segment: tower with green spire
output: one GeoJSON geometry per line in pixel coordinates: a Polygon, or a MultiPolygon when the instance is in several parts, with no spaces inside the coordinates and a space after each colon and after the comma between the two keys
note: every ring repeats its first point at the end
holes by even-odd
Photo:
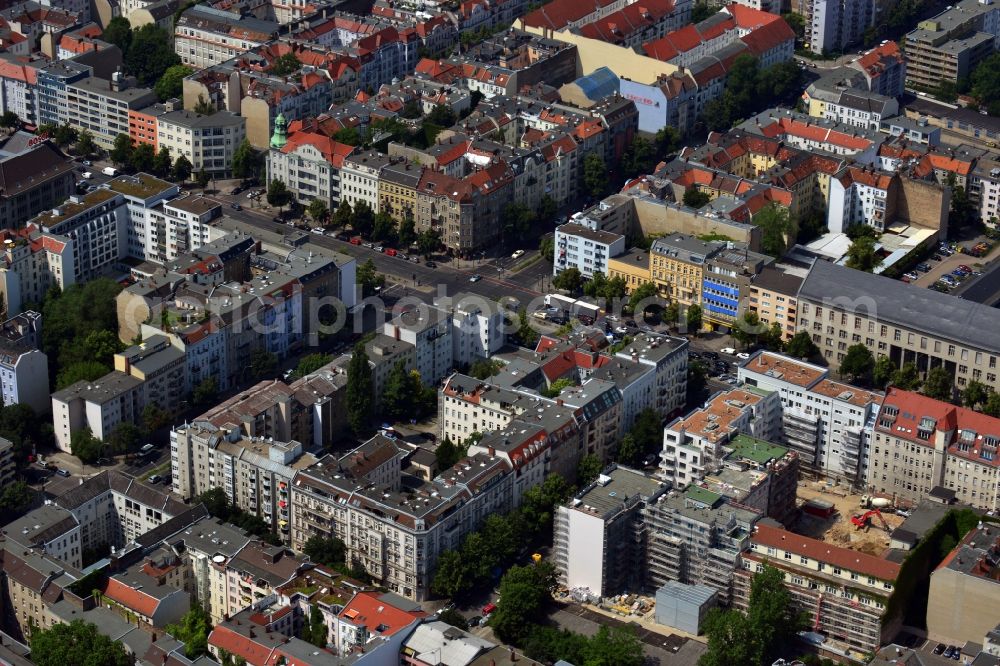
{"type": "Polygon", "coordinates": [[[270,147],[277,149],[282,148],[287,142],[287,123],[282,113],[279,113],[274,124],[274,131],[270,141],[270,147]]]}

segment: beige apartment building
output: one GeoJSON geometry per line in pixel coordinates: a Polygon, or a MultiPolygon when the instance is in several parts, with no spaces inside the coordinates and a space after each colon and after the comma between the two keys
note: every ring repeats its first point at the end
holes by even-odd
{"type": "Polygon", "coordinates": [[[174,49],[182,63],[199,70],[230,60],[277,37],[279,24],[207,6],[195,5],[183,12],[177,21],[174,31],[174,49]]]}
{"type": "Polygon", "coordinates": [[[223,178],[232,175],[233,154],[246,137],[246,118],[227,110],[218,111],[210,115],[204,115],[185,110],[178,110],[159,115],[157,127],[157,143],[160,148],[168,148],[173,159],[183,155],[189,160],[195,173],[203,169],[212,176],[223,178]]]}
{"type": "Polygon", "coordinates": [[[749,302],[747,308],[750,312],[757,314],[761,322],[769,326],[777,322],[782,332],[782,340],[787,341],[796,334],[797,312],[797,294],[805,275],[798,275],[790,270],[775,266],[767,266],[754,277],[749,288],[749,302]]]}
{"type": "Polygon", "coordinates": [[[403,451],[392,441],[379,435],[342,457],[326,456],[313,466],[296,474],[291,490],[292,520],[292,547],[298,550],[314,535],[339,537],[346,544],[348,560],[359,561],[378,583],[391,592],[419,601],[427,598],[437,559],[444,550],[457,548],[465,536],[477,528],[489,515],[505,513],[512,507],[512,475],[507,464],[499,458],[481,454],[464,459],[446,473],[429,482],[402,473],[403,451]]]}
{"type": "Polygon", "coordinates": [[[898,366],[913,362],[922,376],[932,367],[943,366],[954,378],[960,389],[972,379],[996,387],[1000,352],[1000,310],[891,279],[817,260],[813,265],[799,290],[797,331],[808,331],[830,365],[839,365],[851,344],[863,343],[877,356],[887,356],[898,366]]]}
{"type": "Polygon", "coordinates": [[[917,502],[938,486],[953,491],[957,500],[983,510],[1000,510],[1000,455],[1000,420],[975,411],[932,399],[917,393],[890,388],[883,401],[870,443],[868,489],[891,495],[906,502],[917,502]]]}
{"type": "Polygon", "coordinates": [[[970,531],[931,574],[926,617],[929,638],[959,645],[970,642],[981,643],[984,637],[993,632],[1000,614],[1000,582],[997,578],[997,554],[1000,550],[1000,527],[991,523],[980,523],[978,527],[970,531]]]}
{"type": "Polygon", "coordinates": [[[123,73],[115,72],[111,81],[94,77],[84,78],[66,86],[66,100],[65,119],[70,125],[79,130],[85,129],[92,133],[94,141],[101,149],[110,150],[113,146],[115,138],[120,134],[129,135],[129,111],[144,108],[158,101],[156,93],[151,88],[132,87],[123,73]]]}
{"type": "Polygon", "coordinates": [[[957,83],[959,79],[968,76],[979,62],[995,51],[994,42],[1000,30],[1000,11],[996,4],[983,0],[961,0],[935,16],[922,21],[905,38],[906,65],[906,84],[936,87],[942,80],[957,83]]]}

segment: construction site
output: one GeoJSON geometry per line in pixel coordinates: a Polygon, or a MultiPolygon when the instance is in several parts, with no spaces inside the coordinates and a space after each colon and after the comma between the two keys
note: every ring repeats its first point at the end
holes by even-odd
{"type": "Polygon", "coordinates": [[[891,498],[850,493],[845,487],[829,486],[822,482],[800,482],[797,495],[802,511],[795,532],[835,545],[848,548],[876,556],[882,556],[889,546],[891,532],[900,526],[905,517],[896,513],[897,508],[891,498]]]}

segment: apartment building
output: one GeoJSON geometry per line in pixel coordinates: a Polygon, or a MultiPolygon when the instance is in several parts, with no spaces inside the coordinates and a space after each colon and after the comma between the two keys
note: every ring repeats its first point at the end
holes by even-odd
{"type": "Polygon", "coordinates": [[[37,414],[44,414],[50,407],[47,355],[39,350],[40,338],[41,314],[31,311],[26,311],[0,324],[0,392],[4,406],[26,404],[37,414]]]}
{"type": "Polygon", "coordinates": [[[70,158],[48,141],[37,142],[36,137],[25,132],[16,132],[0,145],[0,221],[0,228],[15,229],[39,212],[57,206],[75,192],[75,181],[74,164],[70,158]]]}
{"type": "Polygon", "coordinates": [[[478,527],[488,515],[507,512],[511,507],[511,477],[508,466],[501,459],[479,454],[461,461],[445,474],[429,482],[401,474],[403,455],[395,443],[379,435],[342,457],[326,456],[310,468],[299,472],[291,485],[292,545],[298,550],[312,535],[335,536],[345,542],[348,559],[359,562],[387,590],[418,601],[427,597],[437,559],[444,550],[457,548],[468,533],[478,527]],[[360,524],[367,525],[365,530],[357,529],[360,524]]]}
{"type": "MultiPolygon", "coordinates": [[[[232,557],[213,557],[210,566],[210,587],[212,591],[211,605],[214,618],[234,617],[249,608],[252,612],[276,597],[278,589],[287,584],[307,568],[307,558],[302,555],[296,555],[283,546],[274,546],[258,540],[251,540],[232,557]]],[[[285,620],[291,622],[290,617],[285,620]]]]}
{"type": "Polygon", "coordinates": [[[748,548],[751,531],[761,516],[755,511],[730,502],[717,494],[699,487],[690,487],[682,492],[671,491],[647,508],[649,532],[647,570],[647,590],[659,589],[669,580],[691,585],[702,585],[717,591],[720,605],[729,605],[733,597],[734,578],[741,553],[748,548]]]}
{"type": "Polygon", "coordinates": [[[652,280],[662,294],[685,309],[692,305],[701,305],[705,264],[709,258],[721,251],[726,245],[718,242],[707,242],[685,234],[671,234],[654,241],[649,252],[649,263],[652,280]]]}
{"type": "Polygon", "coordinates": [[[36,90],[39,69],[49,62],[43,58],[29,59],[8,52],[0,54],[0,113],[10,111],[17,114],[20,119],[29,124],[37,124],[37,111],[36,90]]]}
{"type": "Polygon", "coordinates": [[[1000,313],[995,309],[948,295],[819,260],[812,266],[798,293],[798,331],[808,331],[829,363],[841,363],[849,345],[863,343],[877,356],[888,356],[898,367],[912,361],[922,375],[934,366],[944,366],[961,389],[972,379],[996,386],[1000,341],[991,332],[1000,329],[1000,313]],[[929,312],[937,313],[932,318],[925,315],[929,312]]]}
{"type": "MultiPolygon", "coordinates": [[[[339,143],[323,133],[302,129],[289,131],[286,137],[281,138],[278,133],[279,122],[284,124],[284,117],[279,117],[275,122],[276,130],[267,155],[268,182],[280,179],[299,201],[305,203],[314,199],[321,199],[329,209],[335,210],[341,201],[341,171],[344,165],[344,159],[354,152],[354,147],[339,143]]],[[[293,120],[292,127],[297,125],[293,120]]]]}
{"type": "Polygon", "coordinates": [[[983,637],[994,633],[996,617],[1000,616],[1000,582],[995,575],[1000,558],[1000,528],[994,523],[980,522],[978,526],[970,531],[931,573],[926,616],[929,637],[953,644],[981,643],[983,637]]]}
{"type": "Polygon", "coordinates": [[[203,170],[213,177],[227,178],[232,176],[233,155],[245,138],[246,119],[238,114],[225,110],[206,115],[184,110],[175,110],[160,115],[157,119],[157,146],[169,148],[173,160],[182,155],[189,160],[195,173],[203,170]]]}
{"type": "Polygon", "coordinates": [[[279,30],[278,23],[240,14],[206,5],[195,5],[181,13],[174,28],[174,50],[184,64],[198,70],[222,63],[277,38],[279,30]]]}
{"type": "Polygon", "coordinates": [[[594,229],[574,223],[569,223],[558,226],[555,232],[555,259],[553,265],[553,275],[557,275],[568,268],[575,268],[586,278],[591,278],[598,273],[607,275],[609,259],[624,252],[626,246],[625,235],[594,229]]]}
{"type": "Polygon", "coordinates": [[[157,101],[158,97],[152,89],[135,87],[135,83],[119,71],[114,73],[110,80],[94,77],[87,77],[66,85],[66,106],[62,118],[77,130],[86,129],[93,135],[94,141],[101,149],[110,150],[113,146],[115,138],[120,134],[129,135],[129,111],[143,108],[157,101]]]}
{"type": "Polygon", "coordinates": [[[749,289],[748,311],[757,315],[761,323],[769,327],[776,323],[781,332],[781,340],[786,341],[793,337],[797,329],[797,294],[807,271],[794,266],[777,264],[765,267],[752,279],[749,289]]]}
{"type": "Polygon", "coordinates": [[[414,367],[425,385],[435,385],[454,368],[452,335],[456,333],[451,314],[441,309],[419,306],[412,310],[398,314],[383,325],[383,335],[412,345],[414,349],[414,367]]]}
{"type": "Polygon", "coordinates": [[[673,488],[682,488],[700,479],[708,473],[720,469],[725,453],[723,449],[737,434],[744,433],[765,441],[779,441],[780,413],[781,406],[777,395],[748,388],[740,388],[717,393],[702,407],[685,416],[674,419],[664,429],[664,444],[660,456],[658,476],[671,483],[673,488]]]}
{"type": "Polygon", "coordinates": [[[997,453],[1000,442],[1000,420],[974,411],[893,387],[887,392],[877,416],[871,443],[871,459],[867,480],[869,490],[890,494],[900,501],[915,503],[940,486],[952,491],[959,501],[987,511],[1000,509],[1000,458],[997,453]]]}
{"type": "Polygon", "coordinates": [[[67,284],[82,283],[101,275],[120,261],[126,255],[126,243],[129,221],[129,212],[124,198],[113,190],[101,188],[84,195],[72,195],[63,204],[33,218],[30,223],[52,239],[46,244],[53,248],[44,255],[55,281],[67,284]],[[72,261],[60,261],[66,248],[72,253],[72,261]],[[71,267],[73,271],[72,277],[67,272],[71,267]]]}
{"type": "Polygon", "coordinates": [[[1000,32],[1000,8],[990,0],[960,0],[935,16],[920,22],[917,27],[905,36],[905,49],[907,62],[906,77],[907,85],[935,88],[942,82],[956,83],[971,74],[977,64],[996,50],[995,41],[1000,32]]]}
{"type": "Polygon", "coordinates": [[[595,481],[575,495],[567,504],[557,507],[554,519],[554,558],[561,585],[571,589],[587,588],[592,595],[604,597],[643,589],[647,544],[647,508],[668,490],[666,484],[642,473],[625,467],[613,466],[605,470],[595,481]]]}
{"type": "Polygon", "coordinates": [[[173,491],[187,500],[213,488],[223,488],[229,501],[244,511],[260,518],[276,533],[287,539],[289,532],[289,486],[297,471],[305,469],[317,461],[312,454],[304,452],[303,445],[296,441],[276,441],[271,437],[244,436],[239,428],[226,430],[204,420],[175,427],[171,432],[171,475],[173,491]]]}
{"type": "Polygon", "coordinates": [[[350,203],[353,208],[360,202],[364,201],[377,214],[380,210],[379,182],[381,170],[392,162],[391,158],[376,151],[368,151],[361,153],[353,154],[344,159],[341,175],[341,199],[350,203]]]}
{"type": "Polygon", "coordinates": [[[875,0],[813,0],[812,4],[811,21],[806,26],[805,40],[809,49],[817,55],[835,51],[841,52],[863,39],[865,31],[875,25],[878,15],[878,6],[875,0]]]}
{"type": "Polygon", "coordinates": [[[773,257],[752,251],[728,247],[707,258],[704,268],[701,291],[701,304],[704,320],[710,324],[729,325],[742,315],[753,278],[766,266],[773,263],[773,257]]]}
{"type": "Polygon", "coordinates": [[[505,321],[504,310],[498,302],[470,292],[460,292],[452,296],[435,297],[434,306],[449,313],[454,328],[451,338],[453,344],[452,359],[455,366],[469,365],[476,360],[489,358],[501,348],[505,341],[505,321]]]}
{"type": "Polygon", "coordinates": [[[34,548],[16,550],[13,542],[4,550],[2,566],[4,585],[4,602],[6,617],[5,632],[16,640],[27,643],[31,632],[35,627],[47,629],[57,622],[47,611],[47,599],[60,598],[63,587],[68,586],[83,576],[79,570],[66,562],[34,548]]]}
{"type": "Polygon", "coordinates": [[[14,481],[14,477],[16,466],[14,458],[13,442],[0,436],[0,483],[5,487],[10,483],[14,481]]]}
{"type": "Polygon", "coordinates": [[[783,573],[785,586],[791,595],[795,611],[808,614],[813,631],[821,632],[826,637],[860,653],[872,652],[896,634],[901,625],[901,615],[886,617],[901,565],[889,560],[796,534],[764,522],[758,522],[749,536],[749,549],[741,556],[741,566],[735,574],[733,605],[743,611],[747,608],[753,576],[767,566],[775,567],[783,573]]]}
{"type": "Polygon", "coordinates": [[[871,429],[883,396],[881,392],[871,391],[829,379],[829,369],[783,355],[762,351],[757,353],[738,368],[738,378],[744,384],[766,392],[775,392],[780,396],[783,439],[779,440],[797,452],[805,471],[840,479],[857,486],[864,483],[869,471],[871,429]]]}
{"type": "Polygon", "coordinates": [[[848,64],[849,67],[859,70],[864,78],[868,91],[893,98],[897,98],[903,95],[906,78],[906,61],[897,42],[890,40],[868,51],[855,61],[848,64]]]}
{"type": "Polygon", "coordinates": [[[415,215],[417,188],[421,179],[422,168],[418,165],[413,164],[404,158],[403,160],[393,160],[381,170],[378,183],[379,211],[386,213],[399,221],[415,215]]]}

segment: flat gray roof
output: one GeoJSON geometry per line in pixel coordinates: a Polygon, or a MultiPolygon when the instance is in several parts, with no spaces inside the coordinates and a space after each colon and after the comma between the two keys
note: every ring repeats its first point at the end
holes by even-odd
{"type": "Polygon", "coordinates": [[[890,323],[945,340],[950,340],[992,353],[1000,353],[1000,310],[943,293],[822,261],[817,261],[802,284],[798,297],[821,303],[829,301],[830,305],[851,307],[885,323],[890,323]]]}
{"type": "Polygon", "coordinates": [[[638,471],[623,467],[619,467],[605,474],[601,474],[598,479],[575,496],[570,502],[569,507],[586,513],[590,508],[600,517],[607,519],[625,508],[628,502],[637,495],[646,498],[654,497],[668,489],[662,481],[638,471]]]}

